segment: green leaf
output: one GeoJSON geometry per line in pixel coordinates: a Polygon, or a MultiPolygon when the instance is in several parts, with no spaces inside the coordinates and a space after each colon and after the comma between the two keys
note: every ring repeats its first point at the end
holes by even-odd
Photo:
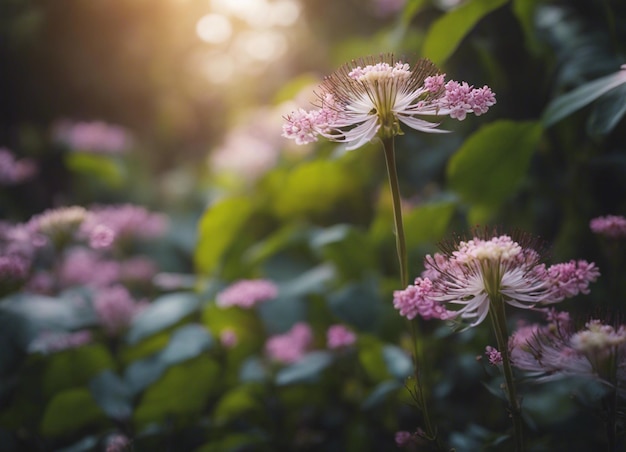
{"type": "Polygon", "coordinates": [[[385,381],[392,377],[388,370],[386,363],[383,357],[383,346],[378,339],[372,336],[367,336],[361,335],[359,341],[359,361],[371,379],[377,382],[385,381]]]}
{"type": "Polygon", "coordinates": [[[224,255],[237,238],[240,230],[249,219],[253,209],[253,203],[250,199],[242,197],[231,197],[223,200],[208,208],[199,223],[199,239],[194,258],[197,270],[202,273],[207,274],[213,272],[220,263],[224,255]]]}
{"type": "Polygon", "coordinates": [[[378,384],[374,389],[365,399],[362,403],[361,407],[366,410],[376,407],[382,403],[387,399],[388,395],[393,393],[397,391],[398,389],[403,388],[403,384],[396,379],[392,380],[384,381],[378,384]]]}
{"type": "Polygon", "coordinates": [[[149,388],[144,394],[139,405],[135,411],[133,419],[137,427],[140,428],[154,422],[158,423],[163,422],[167,419],[174,420],[179,424],[183,424],[194,419],[203,411],[209,398],[218,388],[220,369],[220,365],[204,356],[202,356],[190,361],[170,368],[161,379],[149,388]]]}
{"type": "Polygon", "coordinates": [[[163,330],[175,324],[198,309],[199,305],[199,300],[196,294],[188,292],[178,292],[164,295],[156,299],[135,318],[126,336],[126,340],[130,345],[135,344],[147,337],[163,330]]]}
{"type": "Polygon", "coordinates": [[[314,381],[318,378],[320,373],[332,363],[333,357],[331,353],[327,351],[315,351],[307,354],[300,361],[280,370],[276,376],[276,384],[280,386],[285,385],[314,381]]]}
{"type": "Polygon", "coordinates": [[[401,16],[402,23],[409,24],[414,17],[418,14],[425,5],[425,0],[408,0],[405,5],[401,16]]]}
{"type": "Polygon", "coordinates": [[[102,410],[111,418],[117,420],[124,420],[129,418],[132,414],[132,394],[129,387],[120,377],[110,370],[106,370],[91,380],[89,387],[92,395],[102,410]]]}
{"type": "Polygon", "coordinates": [[[325,261],[333,263],[340,272],[347,278],[359,278],[366,272],[370,271],[377,267],[377,262],[375,250],[372,246],[366,234],[350,225],[340,224],[328,228],[320,229],[312,233],[311,238],[311,247],[318,252],[325,261]]]}
{"type": "Polygon", "coordinates": [[[224,394],[217,403],[214,413],[214,418],[217,423],[225,423],[234,420],[240,420],[245,414],[252,413],[260,414],[261,416],[265,416],[265,408],[261,403],[260,397],[255,392],[255,387],[250,385],[240,385],[224,394]]]}
{"type": "Polygon", "coordinates": [[[328,305],[333,315],[342,321],[364,331],[374,331],[379,327],[383,305],[379,293],[378,281],[372,278],[365,278],[362,282],[346,284],[339,290],[329,295],[328,300],[328,305]]]}
{"type": "Polygon", "coordinates": [[[126,177],[126,172],[124,168],[120,163],[108,156],[99,155],[84,153],[70,153],[66,155],[65,163],[69,170],[80,174],[86,177],[98,179],[105,183],[109,186],[114,188],[121,187],[126,177]]]}
{"type": "Polygon", "coordinates": [[[468,33],[473,29],[477,22],[489,13],[507,3],[508,0],[469,0],[457,8],[450,11],[435,21],[430,28],[426,37],[422,51],[423,56],[430,59],[436,64],[443,64],[453,53],[468,33]]]}
{"type": "Polygon", "coordinates": [[[512,9],[523,30],[526,43],[526,47],[534,53],[538,53],[540,48],[541,43],[537,35],[535,28],[536,27],[535,20],[538,5],[541,0],[513,0],[512,9]]]}
{"type": "Polygon", "coordinates": [[[317,160],[304,163],[282,176],[284,180],[274,181],[274,187],[275,193],[272,205],[277,216],[284,219],[325,213],[335,208],[342,201],[346,201],[350,196],[358,192],[355,180],[348,168],[341,160],[317,160]]]}
{"type": "Polygon", "coordinates": [[[383,358],[390,373],[399,380],[403,380],[413,373],[413,364],[411,359],[404,350],[396,346],[390,345],[385,345],[382,350],[383,358]]]}
{"type": "Polygon", "coordinates": [[[449,224],[456,207],[456,202],[447,201],[420,205],[408,212],[404,217],[404,223],[407,248],[413,248],[426,243],[434,243],[440,241],[445,235],[449,224]]]}
{"type": "Polygon", "coordinates": [[[175,331],[169,343],[161,352],[150,357],[133,363],[126,370],[124,379],[133,394],[138,393],[157,380],[166,372],[168,368],[182,362],[196,357],[202,354],[212,346],[213,340],[206,329],[200,325],[191,324],[182,327],[175,331]]]}
{"type": "Polygon", "coordinates": [[[483,127],[468,138],[459,150],[450,160],[447,167],[447,177],[449,185],[464,201],[485,206],[496,207],[515,193],[526,174],[532,156],[541,138],[542,128],[538,122],[517,122],[504,120],[495,122],[483,127]]]}
{"type": "Polygon", "coordinates": [[[622,119],[626,113],[626,85],[623,85],[601,97],[595,104],[588,121],[587,126],[588,133],[593,136],[601,136],[609,134],[617,125],[622,119]]]}
{"type": "Polygon", "coordinates": [[[541,120],[544,127],[548,128],[581,108],[589,104],[608,92],[625,83],[626,83],[626,67],[618,72],[605,76],[580,86],[575,89],[552,100],[543,112],[541,120]]]}
{"type": "Polygon", "coordinates": [[[89,391],[85,388],[78,388],[65,391],[58,394],[54,397],[46,407],[41,426],[41,431],[44,436],[49,436],[53,437],[66,435],[86,427],[105,420],[104,414],[94,400],[89,391]]]}
{"type": "Polygon", "coordinates": [[[115,364],[110,352],[101,344],[93,344],[78,348],[70,349],[57,353],[50,357],[50,362],[43,375],[43,379],[42,388],[45,394],[52,395],[63,390],[80,386],[87,384],[90,380],[104,370],[114,368],[115,364]]]}

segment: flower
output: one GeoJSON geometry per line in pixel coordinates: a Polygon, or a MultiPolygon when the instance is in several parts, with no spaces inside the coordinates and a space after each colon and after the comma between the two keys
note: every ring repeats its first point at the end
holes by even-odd
{"type": "Polygon", "coordinates": [[[0,147],[0,185],[4,185],[7,186],[21,183],[33,178],[37,172],[37,167],[34,161],[30,159],[24,158],[18,160],[14,156],[8,149],[0,147]]]}
{"type": "Polygon", "coordinates": [[[622,370],[626,364],[626,327],[622,325],[617,328],[594,318],[586,323],[583,329],[575,331],[569,321],[562,323],[553,320],[547,325],[535,325],[522,327],[509,338],[512,364],[519,369],[532,373],[540,381],[547,381],[568,376],[576,376],[597,379],[609,385],[623,385],[622,370]]]}
{"type": "Polygon", "coordinates": [[[485,353],[489,360],[490,364],[496,366],[502,363],[503,360],[501,352],[500,352],[495,348],[490,346],[486,346],[485,353]]]}
{"type": "Polygon", "coordinates": [[[61,120],[53,126],[52,135],[56,141],[76,151],[78,151],[101,154],[121,154],[128,150],[132,144],[132,139],[127,130],[119,126],[108,124],[102,121],[82,122],[74,122],[67,120],[61,120]]]}
{"type": "Polygon", "coordinates": [[[626,218],[622,216],[610,215],[602,217],[596,217],[590,221],[590,228],[594,233],[606,236],[606,237],[614,239],[626,237],[626,218]]]}
{"type": "Polygon", "coordinates": [[[33,236],[40,235],[44,237],[46,241],[49,241],[57,247],[61,248],[74,239],[84,221],[88,219],[90,214],[86,209],[80,206],[70,206],[68,207],[61,207],[53,209],[49,209],[32,217],[29,221],[26,226],[28,230],[33,236]]]}
{"type": "Polygon", "coordinates": [[[119,205],[93,206],[90,210],[90,215],[82,228],[82,233],[93,242],[95,236],[101,235],[103,245],[109,238],[113,243],[133,239],[151,239],[159,237],[165,233],[168,223],[167,217],[163,214],[150,212],[145,207],[131,204],[123,204],[119,205]]]}
{"type": "Polygon", "coordinates": [[[356,340],[356,335],[346,327],[340,324],[336,324],[329,327],[327,331],[327,347],[330,349],[336,349],[349,346],[353,344],[356,340]]]}
{"type": "Polygon", "coordinates": [[[271,336],[267,341],[265,345],[266,354],[273,360],[279,362],[288,364],[297,362],[303,357],[313,338],[311,329],[309,325],[300,321],[294,325],[290,330],[283,334],[271,336]]]}
{"type": "Polygon", "coordinates": [[[275,283],[268,280],[260,279],[254,280],[239,280],[217,294],[216,298],[216,302],[218,306],[223,308],[237,306],[250,309],[259,303],[275,298],[278,293],[278,289],[275,283]]]}
{"type": "Polygon", "coordinates": [[[423,120],[421,116],[449,116],[462,121],[468,113],[483,114],[496,102],[495,96],[489,87],[475,88],[464,82],[445,81],[445,77],[431,61],[424,59],[419,60],[413,69],[406,63],[394,59],[393,55],[388,54],[375,58],[371,57],[348,63],[326,78],[320,86],[318,109],[309,111],[299,109],[287,116],[283,129],[283,136],[295,140],[298,145],[317,141],[318,134],[332,141],[345,143],[348,150],[359,148],[377,136],[384,139],[402,134],[400,123],[416,130],[432,133],[446,132],[437,128],[439,124],[423,120]]]}
{"type": "Polygon", "coordinates": [[[115,336],[130,325],[133,318],[143,306],[135,301],[124,286],[118,285],[105,288],[99,289],[95,295],[93,303],[99,322],[109,336],[115,336]]]}
{"type": "Polygon", "coordinates": [[[582,260],[555,265],[547,269],[540,261],[539,253],[530,247],[522,246],[506,234],[488,239],[476,237],[468,241],[462,241],[443,254],[439,253],[425,258],[425,270],[421,277],[415,278],[415,283],[403,290],[394,292],[394,307],[410,320],[419,315],[425,318],[454,319],[469,323],[468,328],[481,323],[489,313],[490,303],[498,299],[512,306],[520,308],[531,308],[538,304],[552,304],[581,293],[588,293],[589,283],[597,279],[599,272],[595,265],[582,260]],[[453,306],[461,306],[457,309],[449,309],[453,306]]]}
{"type": "Polygon", "coordinates": [[[128,437],[119,433],[111,435],[107,440],[106,445],[106,452],[121,452],[128,449],[131,443],[128,437]]]}
{"type": "Polygon", "coordinates": [[[414,435],[411,433],[407,431],[397,431],[395,434],[395,442],[398,447],[403,447],[408,445],[414,442],[414,435]]]}
{"type": "Polygon", "coordinates": [[[104,287],[112,284],[120,279],[120,264],[115,261],[102,258],[100,255],[87,248],[71,248],[68,251],[60,267],[59,278],[59,283],[64,287],[68,287],[78,285],[83,285],[91,287],[104,287]]]}

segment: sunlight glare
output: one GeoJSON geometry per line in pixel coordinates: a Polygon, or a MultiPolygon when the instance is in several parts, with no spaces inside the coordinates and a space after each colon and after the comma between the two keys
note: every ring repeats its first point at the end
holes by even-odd
{"type": "Polygon", "coordinates": [[[207,14],[199,20],[196,26],[196,33],[203,41],[216,44],[224,42],[230,38],[232,33],[232,27],[230,22],[227,17],[219,14],[207,14]]]}

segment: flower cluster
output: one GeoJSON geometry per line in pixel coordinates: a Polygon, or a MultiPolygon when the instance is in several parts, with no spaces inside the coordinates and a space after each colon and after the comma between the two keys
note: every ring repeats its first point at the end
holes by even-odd
{"type": "Polygon", "coordinates": [[[31,179],[37,174],[37,167],[34,161],[26,158],[16,159],[12,153],[7,148],[0,148],[0,185],[5,185],[5,186],[18,184],[31,179]]]}
{"type": "Polygon", "coordinates": [[[119,126],[108,124],[102,121],[84,122],[74,122],[67,120],[61,120],[54,125],[52,135],[55,140],[73,150],[101,154],[119,154],[128,150],[132,144],[132,138],[127,130],[119,126]]]}
{"type": "Polygon", "coordinates": [[[523,246],[505,234],[488,239],[476,237],[468,241],[462,241],[455,247],[445,253],[425,256],[425,272],[406,289],[394,292],[394,306],[404,316],[411,319],[419,315],[426,319],[454,319],[468,323],[471,328],[484,320],[488,314],[491,300],[498,297],[511,306],[525,308],[555,303],[582,293],[587,293],[589,284],[597,279],[599,272],[595,265],[582,260],[554,265],[548,268],[541,262],[539,253],[532,248],[523,246]],[[459,305],[458,309],[451,308],[459,305]]]}
{"type": "Polygon", "coordinates": [[[327,347],[330,349],[337,349],[350,346],[356,341],[356,337],[355,333],[343,325],[339,324],[335,324],[330,326],[327,331],[327,347]]]}
{"type": "Polygon", "coordinates": [[[278,287],[272,282],[268,280],[258,279],[256,280],[241,280],[232,284],[217,294],[216,301],[217,305],[223,308],[228,307],[237,306],[248,309],[253,307],[259,303],[275,298],[278,293],[278,287]]]}
{"type": "Polygon", "coordinates": [[[509,338],[512,365],[537,377],[540,382],[570,376],[576,376],[597,379],[607,384],[621,387],[624,382],[623,368],[626,364],[626,326],[614,327],[596,319],[590,320],[583,329],[576,331],[566,313],[562,313],[559,319],[552,318],[548,325],[531,325],[520,328],[509,338]]]}
{"type": "Polygon", "coordinates": [[[134,317],[145,305],[145,303],[137,302],[124,286],[118,285],[97,290],[93,303],[96,314],[100,323],[108,335],[115,336],[128,327],[134,317]]]}
{"type": "Polygon", "coordinates": [[[283,334],[271,336],[267,341],[265,345],[265,352],[271,360],[287,364],[294,363],[302,359],[312,342],[313,338],[312,330],[308,324],[300,322],[294,325],[290,330],[283,334]]]}
{"type": "Polygon", "coordinates": [[[590,228],[593,232],[613,239],[624,238],[626,237],[626,218],[622,216],[610,215],[595,218],[590,221],[590,228]]]}
{"type": "Polygon", "coordinates": [[[432,133],[445,131],[437,128],[439,124],[423,120],[420,116],[448,116],[462,121],[468,113],[483,114],[496,103],[495,96],[489,87],[475,88],[465,82],[445,81],[445,75],[440,73],[435,65],[425,59],[420,59],[412,70],[408,63],[396,61],[392,55],[381,55],[379,59],[369,58],[351,62],[324,79],[320,87],[318,108],[310,111],[299,109],[287,116],[283,129],[283,136],[295,140],[298,145],[316,141],[319,135],[332,141],[343,142],[349,150],[361,147],[375,137],[388,138],[402,133],[400,123],[419,131],[432,133]]]}

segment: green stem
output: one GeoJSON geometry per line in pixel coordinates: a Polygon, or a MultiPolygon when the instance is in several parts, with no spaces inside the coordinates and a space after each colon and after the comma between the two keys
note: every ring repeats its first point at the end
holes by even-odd
{"type": "Polygon", "coordinates": [[[402,219],[401,200],[395,160],[394,139],[392,137],[383,140],[383,145],[388,175],[392,198],[397,252],[400,268],[401,286],[404,290],[408,285],[408,263],[403,223],[402,219]]]}
{"type": "MultiPolygon", "coordinates": [[[[393,136],[382,140],[392,199],[396,241],[396,246],[400,269],[401,288],[405,289],[408,285],[408,261],[402,216],[401,201],[395,158],[394,140],[393,136]]],[[[431,421],[426,401],[426,396],[420,373],[420,365],[423,361],[423,353],[419,336],[419,332],[415,322],[411,322],[411,329],[414,348],[414,373],[417,402],[421,410],[424,421],[425,432],[428,439],[435,442],[439,450],[442,450],[436,432],[431,421]]]]}
{"type": "Polygon", "coordinates": [[[500,295],[490,297],[490,315],[497,342],[497,346],[502,356],[502,368],[505,380],[505,388],[509,404],[510,415],[512,419],[514,429],[515,451],[522,452],[524,449],[523,432],[523,422],[521,414],[521,404],[516,392],[513,372],[508,345],[508,336],[506,320],[505,304],[500,295]]]}

